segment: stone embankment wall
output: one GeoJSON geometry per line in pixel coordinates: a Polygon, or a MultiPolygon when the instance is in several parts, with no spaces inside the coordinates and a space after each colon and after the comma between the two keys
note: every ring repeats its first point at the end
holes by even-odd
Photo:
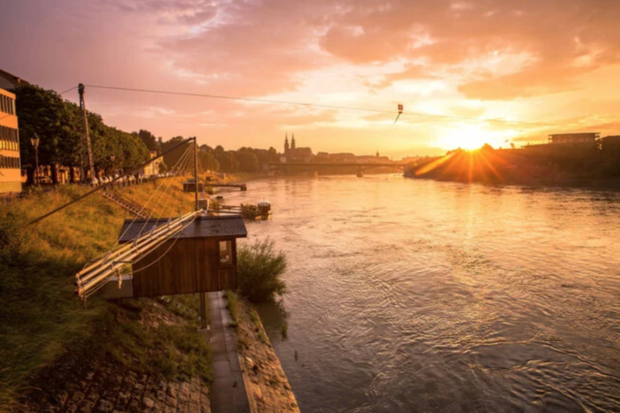
{"type": "Polygon", "coordinates": [[[150,375],[138,374],[131,371],[120,372],[112,366],[93,366],[93,371],[75,383],[71,384],[65,391],[45,399],[34,399],[14,410],[18,412],[65,412],[69,413],[83,412],[211,412],[208,387],[199,379],[195,378],[188,381],[169,381],[150,375]]]}
{"type": "Polygon", "coordinates": [[[258,315],[251,305],[239,299],[238,303],[237,322],[238,354],[251,411],[252,413],[275,412],[300,412],[297,402],[287,378],[266,334],[258,315]]]}

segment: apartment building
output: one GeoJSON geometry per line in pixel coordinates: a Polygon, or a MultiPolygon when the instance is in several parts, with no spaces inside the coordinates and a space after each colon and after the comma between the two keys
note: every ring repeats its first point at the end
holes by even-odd
{"type": "Polygon", "coordinates": [[[5,90],[0,88],[0,195],[21,192],[22,188],[21,177],[21,165],[19,147],[19,142],[18,121],[15,106],[15,95],[5,90]]]}

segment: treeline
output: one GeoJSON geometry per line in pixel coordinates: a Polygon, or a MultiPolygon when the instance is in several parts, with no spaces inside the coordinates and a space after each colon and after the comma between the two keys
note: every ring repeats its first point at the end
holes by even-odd
{"type": "MultiPolygon", "coordinates": [[[[65,100],[57,92],[32,85],[20,85],[14,89],[20,133],[20,147],[22,167],[27,169],[30,183],[35,166],[35,150],[30,140],[36,135],[39,139],[39,165],[52,165],[52,182],[58,183],[58,167],[88,168],[87,150],[82,148],[82,136],[84,132],[84,121],[82,111],[77,104],[65,100]]],[[[129,172],[150,158],[150,152],[164,153],[186,139],[181,136],[176,136],[166,141],[147,130],[142,129],[137,132],[129,133],[107,125],[103,121],[101,116],[92,112],[87,112],[94,167],[97,174],[109,175],[119,171],[129,172]]],[[[199,151],[199,172],[258,172],[265,163],[278,161],[277,151],[273,148],[259,149],[244,147],[237,150],[226,150],[221,146],[212,147],[202,144],[199,151]]],[[[186,145],[164,155],[164,163],[158,172],[165,172],[173,169],[187,148],[186,145]]],[[[78,176],[71,176],[71,180],[77,180],[78,176]]]]}
{"type": "MultiPolygon", "coordinates": [[[[236,150],[225,150],[220,144],[214,148],[205,144],[199,146],[198,159],[199,172],[224,172],[228,173],[241,172],[253,173],[261,171],[262,166],[270,162],[278,162],[278,158],[277,151],[272,147],[267,150],[247,147],[243,147],[236,150]]],[[[180,144],[185,138],[181,136],[177,136],[172,138],[167,141],[162,141],[161,138],[157,139],[148,131],[141,130],[138,134],[145,142],[148,146],[153,142],[157,142],[158,146],[157,150],[164,154],[164,163],[166,166],[166,170],[171,170],[177,163],[187,148],[187,146],[183,146],[166,154],[165,152],[180,144]]]]}
{"type": "MultiPolygon", "coordinates": [[[[22,164],[31,174],[34,169],[34,148],[30,140],[36,135],[39,139],[39,165],[82,167],[82,155],[85,167],[88,163],[86,152],[82,152],[81,138],[84,130],[84,124],[82,112],[78,105],[63,99],[58,93],[33,85],[20,85],[14,89],[20,134],[20,148],[22,164]]],[[[101,116],[92,112],[87,112],[94,166],[97,173],[111,173],[112,169],[130,170],[149,159],[149,149],[136,134],[128,133],[107,125],[103,121],[101,116]]],[[[58,182],[57,172],[53,167],[52,178],[54,184],[58,182]]],[[[72,181],[78,177],[71,176],[72,181]]]]}

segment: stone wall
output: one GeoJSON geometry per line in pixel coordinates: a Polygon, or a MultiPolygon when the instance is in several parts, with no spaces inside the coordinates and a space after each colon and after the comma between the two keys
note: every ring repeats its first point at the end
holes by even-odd
{"type": "Polygon", "coordinates": [[[266,334],[258,315],[251,305],[239,299],[238,303],[237,320],[238,354],[251,411],[252,413],[275,412],[300,412],[297,402],[287,378],[266,334]]]}

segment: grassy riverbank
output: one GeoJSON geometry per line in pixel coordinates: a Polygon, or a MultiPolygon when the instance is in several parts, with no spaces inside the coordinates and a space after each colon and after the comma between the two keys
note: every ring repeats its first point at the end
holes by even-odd
{"type": "MultiPolygon", "coordinates": [[[[196,302],[190,298],[182,300],[177,298],[153,307],[151,300],[140,300],[143,304],[119,305],[94,297],[85,306],[74,294],[74,275],[87,261],[104,253],[114,245],[123,220],[129,215],[119,207],[96,194],[34,225],[28,225],[29,221],[85,193],[89,188],[67,185],[46,192],[35,190],[23,198],[0,206],[0,341],[0,411],[9,409],[44,372],[68,354],[86,351],[89,357],[100,355],[120,363],[130,363],[139,370],[168,377],[199,377],[209,380],[208,348],[199,343],[200,335],[193,326],[197,321],[196,302]],[[161,322],[170,317],[169,312],[185,320],[183,326],[161,322]]],[[[150,198],[157,186],[163,185],[160,192],[166,189],[170,195],[159,199],[157,194],[150,203],[159,216],[174,216],[193,208],[193,195],[181,192],[181,177],[169,181],[162,181],[121,189],[122,193],[142,204],[150,198]]]]}

